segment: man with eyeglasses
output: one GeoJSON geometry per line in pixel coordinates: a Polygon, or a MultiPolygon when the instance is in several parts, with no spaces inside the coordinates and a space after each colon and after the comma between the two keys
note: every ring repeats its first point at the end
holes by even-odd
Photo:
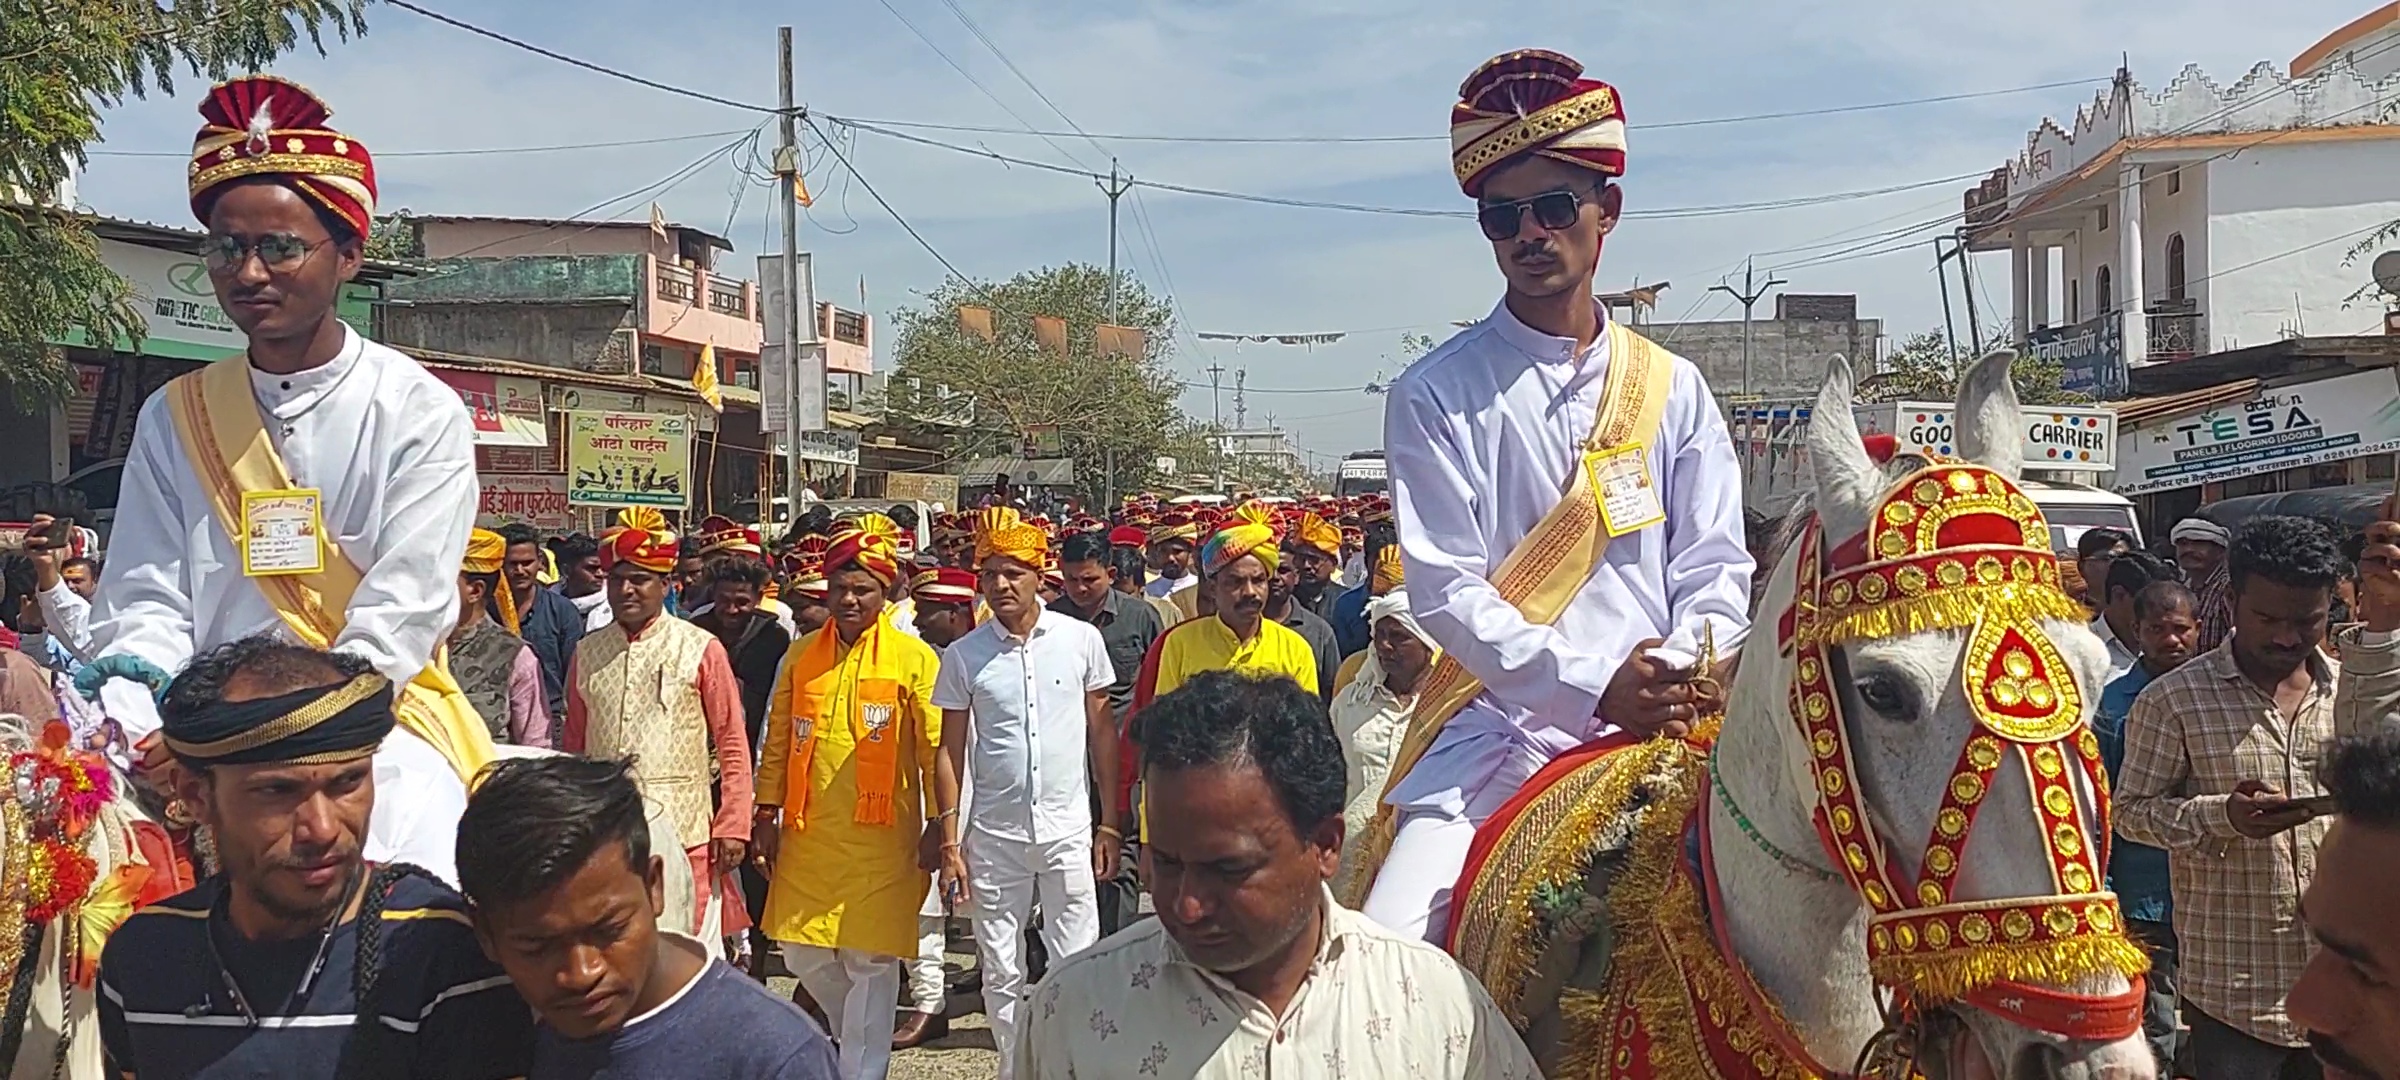
{"type": "Polygon", "coordinates": [[[1610,321],[1592,291],[1604,239],[1619,225],[1626,158],[1625,113],[1617,91],[1556,52],[1525,50],[1491,59],[1466,80],[1451,118],[1454,174],[1471,199],[1507,287],[1494,312],[1417,362],[1392,385],[1384,432],[1411,609],[1465,678],[1415,708],[1375,820],[1359,844],[1366,914],[1399,932],[1443,939],[1450,893],[1478,824],[1555,755],[1604,732],[1679,735],[1711,708],[1717,682],[1694,677],[1705,641],[1726,657],[1745,635],[1752,559],[1745,546],[1740,478],[1727,433],[1699,369],[1610,321]]]}
{"type": "Polygon", "coordinates": [[[369,340],[334,316],[338,293],[360,269],[377,187],[371,157],[358,140],[329,128],[329,108],[306,89],[280,78],[252,75],[211,90],[188,172],[191,208],[208,232],[201,249],[217,299],[248,340],[247,352],[181,377],[144,403],[125,468],[114,539],[94,613],[94,663],[86,674],[108,714],[138,741],[161,726],[151,695],[198,653],[253,635],[272,633],[364,661],[395,687],[397,727],[373,754],[378,804],[364,839],[365,860],[416,863],[450,880],[456,826],[471,778],[495,755],[488,730],[461,693],[440,654],[460,603],[457,579],[478,502],[470,416],[457,394],[409,357],[369,340]]]}

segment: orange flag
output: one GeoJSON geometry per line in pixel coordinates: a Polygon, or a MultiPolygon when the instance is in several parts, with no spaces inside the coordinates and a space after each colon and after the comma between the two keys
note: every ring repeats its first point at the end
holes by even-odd
{"type": "Polygon", "coordinates": [[[1043,349],[1053,353],[1062,360],[1066,359],[1068,350],[1067,339],[1067,324],[1064,318],[1056,316],[1036,315],[1033,319],[1035,337],[1043,349]]]}
{"type": "Polygon", "coordinates": [[[956,309],[959,326],[962,332],[976,337],[988,343],[995,339],[992,310],[986,307],[961,305],[956,309]]]}
{"type": "Polygon", "coordinates": [[[1096,329],[1096,348],[1104,356],[1119,356],[1139,361],[1144,357],[1146,350],[1146,331],[1138,328],[1101,324],[1096,329]]]}

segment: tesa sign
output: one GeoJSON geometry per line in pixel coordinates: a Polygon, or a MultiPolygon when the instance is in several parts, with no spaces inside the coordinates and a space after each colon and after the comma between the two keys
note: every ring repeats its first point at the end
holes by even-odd
{"type": "MultiPolygon", "coordinates": [[[[2097,472],[2115,469],[2116,426],[2113,412],[2100,408],[2053,407],[2021,407],[2019,424],[2025,468],[2097,472]]],[[[1858,406],[1854,412],[1862,431],[1896,435],[1903,453],[1957,456],[1957,416],[1955,406],[1920,402],[1900,402],[1858,406]]]]}

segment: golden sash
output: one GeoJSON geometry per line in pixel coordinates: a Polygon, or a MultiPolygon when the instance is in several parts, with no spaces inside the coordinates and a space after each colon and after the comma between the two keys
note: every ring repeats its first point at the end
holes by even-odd
{"type": "MultiPolygon", "coordinates": [[[[1490,578],[1498,593],[1530,623],[1548,625],[1562,614],[1599,565],[1611,539],[1603,521],[1589,461],[1655,437],[1672,388],[1672,356],[1613,320],[1606,329],[1610,337],[1609,363],[1594,427],[1562,498],[1508,554],[1490,578]]],[[[1446,652],[1426,678],[1383,789],[1387,797],[1435,742],[1445,723],[1483,691],[1482,683],[1446,652]]],[[[1339,900],[1352,909],[1362,905],[1396,833],[1398,811],[1383,803],[1355,850],[1356,864],[1342,867],[1339,900]]]]}
{"type": "MultiPolygon", "coordinates": [[[[187,457],[206,491],[225,534],[238,544],[244,535],[242,493],[299,488],[269,437],[249,383],[247,360],[227,359],[173,381],[168,404],[187,457]]],[[[467,784],[497,755],[488,730],[448,672],[445,651],[438,645],[429,665],[401,690],[395,708],[397,723],[435,747],[467,784]]],[[[315,573],[252,578],[300,641],[316,649],[329,649],[346,623],[347,607],[362,578],[361,573],[320,529],[323,569],[315,573]]]]}

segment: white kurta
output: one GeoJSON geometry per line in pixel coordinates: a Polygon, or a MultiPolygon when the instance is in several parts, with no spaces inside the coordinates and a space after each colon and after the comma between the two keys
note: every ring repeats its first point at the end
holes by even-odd
{"type": "MultiPolygon", "coordinates": [[[[397,684],[421,673],[456,619],[458,569],[479,500],[470,417],[458,395],[414,361],[347,328],[341,354],[321,367],[286,376],[249,370],[254,396],[267,416],[267,431],[297,484],[322,491],[324,528],[363,575],[333,648],[365,658],[397,684]]],[[[173,674],[200,651],[264,631],[290,636],[280,615],[243,571],[240,551],[216,517],[210,497],[188,461],[163,391],[145,401],[124,471],[112,542],[92,614],[94,655],[131,654],[173,674]]],[[[378,804],[366,849],[369,859],[411,861],[449,876],[456,814],[464,805],[464,785],[428,744],[397,730],[377,757],[378,804]]],[[[159,726],[150,698],[132,683],[117,679],[102,691],[109,713],[137,740],[159,726]]]]}
{"type": "Polygon", "coordinates": [[[1491,784],[1509,792],[1554,756],[1610,729],[1593,718],[1601,693],[1638,642],[1709,620],[1721,651],[1737,647],[1746,632],[1751,558],[1744,543],[1740,478],[1725,424],[1696,365],[1675,356],[1671,395],[1648,459],[1667,516],[1664,522],[1613,540],[1589,581],[1553,625],[1532,625],[1501,597],[1487,577],[1561,498],[1595,422],[1609,359],[1606,332],[1587,350],[1526,326],[1502,306],[1416,363],[1392,384],[1384,437],[1411,609],[1432,637],[1484,684],[1485,692],[1459,712],[1389,799],[1397,806],[1457,816],[1491,784]]]}

